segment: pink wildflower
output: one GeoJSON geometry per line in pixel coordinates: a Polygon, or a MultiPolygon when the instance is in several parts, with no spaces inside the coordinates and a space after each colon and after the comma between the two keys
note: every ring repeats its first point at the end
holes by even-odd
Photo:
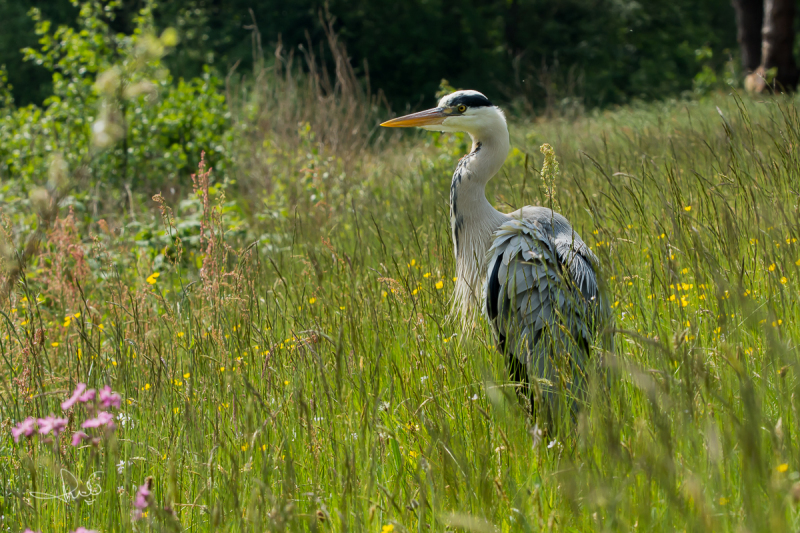
{"type": "Polygon", "coordinates": [[[39,433],[42,435],[46,435],[52,431],[56,438],[66,427],[68,423],[68,419],[64,418],[58,418],[50,414],[47,418],[38,418],[39,433]]]}
{"type": "Polygon", "coordinates": [[[75,390],[69,399],[65,400],[61,405],[62,410],[66,411],[79,402],[81,403],[85,403],[94,399],[95,397],[95,390],[91,389],[87,391],[85,383],[78,383],[75,390]]]}
{"type": "Polygon", "coordinates": [[[99,393],[99,397],[101,405],[101,407],[106,408],[112,407],[120,408],[121,404],[121,396],[117,393],[113,393],[110,386],[106,385],[99,393]]]}
{"type": "Polygon", "coordinates": [[[26,529],[25,529],[23,533],[39,533],[41,532],[36,532],[28,528],[26,529]]]}
{"type": "Polygon", "coordinates": [[[90,530],[81,526],[82,527],[78,527],[74,532],[71,533],[100,533],[95,530],[90,530]]]}
{"type": "Polygon", "coordinates": [[[96,418],[89,419],[83,422],[81,425],[82,428],[97,428],[102,426],[106,426],[110,429],[113,429],[115,426],[113,419],[113,414],[103,411],[98,414],[96,418]]]}
{"type": "Polygon", "coordinates": [[[78,402],[82,403],[86,403],[95,399],[96,392],[95,389],[89,389],[78,398],[78,402]]]}
{"type": "Polygon", "coordinates": [[[80,444],[82,440],[87,439],[89,439],[89,437],[85,432],[81,431],[78,431],[72,434],[71,442],[72,446],[76,447],[80,444]]]}
{"type": "Polygon", "coordinates": [[[151,494],[150,487],[152,483],[152,478],[148,478],[143,485],[139,487],[135,497],[134,506],[141,511],[145,509],[149,506],[151,494]]]}
{"type": "Polygon", "coordinates": [[[36,429],[36,420],[32,417],[28,417],[23,421],[17,424],[17,426],[11,429],[12,435],[15,442],[19,442],[20,437],[24,435],[26,437],[31,437],[34,433],[36,429]]]}

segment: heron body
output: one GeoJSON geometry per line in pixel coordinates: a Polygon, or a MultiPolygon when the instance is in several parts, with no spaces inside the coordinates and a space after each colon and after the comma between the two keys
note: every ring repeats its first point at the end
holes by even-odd
{"type": "Polygon", "coordinates": [[[458,162],[450,187],[450,213],[457,277],[453,304],[466,325],[480,309],[492,325],[498,350],[505,355],[511,378],[526,385],[534,404],[541,403],[552,413],[553,407],[567,405],[574,412],[575,402],[585,391],[587,366],[595,336],[605,320],[610,320],[610,309],[600,292],[596,272],[599,261],[563,216],[546,207],[527,206],[508,214],[496,210],[486,199],[485,186],[503,165],[510,147],[508,128],[503,112],[477,91],[459,91],[442,98],[436,108],[385,122],[383,126],[396,127],[416,126],[435,131],[466,131],[473,140],[471,151],[458,162]],[[560,400],[570,398],[566,404],[560,400]]]}

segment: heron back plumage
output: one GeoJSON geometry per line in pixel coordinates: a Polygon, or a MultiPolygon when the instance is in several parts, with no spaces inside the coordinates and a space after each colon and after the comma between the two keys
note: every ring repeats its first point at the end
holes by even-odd
{"type": "Polygon", "coordinates": [[[526,207],[509,215],[509,219],[496,231],[487,254],[487,276],[484,289],[485,303],[484,309],[496,335],[499,349],[507,355],[512,379],[528,384],[534,397],[539,397],[552,409],[562,392],[576,400],[585,392],[587,365],[595,334],[610,316],[610,309],[600,292],[595,271],[597,259],[563,216],[545,207],[526,207]]]}

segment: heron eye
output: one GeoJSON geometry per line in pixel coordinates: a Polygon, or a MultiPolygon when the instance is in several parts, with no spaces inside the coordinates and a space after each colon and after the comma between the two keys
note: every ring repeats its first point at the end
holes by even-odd
{"type": "Polygon", "coordinates": [[[457,107],[458,112],[463,113],[467,110],[466,106],[462,104],[457,107]]]}

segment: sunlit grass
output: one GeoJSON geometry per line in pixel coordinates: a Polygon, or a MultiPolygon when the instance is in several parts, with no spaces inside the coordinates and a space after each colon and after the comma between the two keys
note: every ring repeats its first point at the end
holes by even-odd
{"type": "Polygon", "coordinates": [[[454,273],[446,207],[450,176],[464,139],[426,134],[386,145],[392,153],[368,152],[340,196],[305,203],[293,213],[251,223],[249,240],[226,237],[222,207],[203,216],[205,236],[192,244],[185,237],[186,259],[172,264],[168,251],[137,247],[130,235],[106,234],[87,224],[80,232],[88,270],[81,271],[74,256],[37,262],[3,310],[3,442],[0,452],[3,525],[15,530],[64,531],[82,526],[103,531],[162,529],[179,531],[586,531],[595,530],[788,531],[799,527],[795,503],[800,497],[797,419],[800,259],[798,216],[798,116],[792,100],[746,101],[721,96],[715,102],[662,104],[599,114],[575,121],[515,125],[513,154],[486,192],[497,207],[508,210],[539,201],[539,144],[552,143],[561,163],[558,204],[599,257],[617,321],[616,354],[603,355],[611,374],[607,387],[596,381],[591,400],[576,421],[543,435],[522,410],[484,322],[467,332],[447,316],[454,273]],[[71,447],[68,439],[85,418],[73,414],[57,447],[35,438],[14,443],[9,428],[28,416],[56,415],[79,381],[98,390],[108,384],[123,397],[114,432],[97,443],[71,447]],[[93,489],[82,501],[45,500],[30,494],[64,495],[62,468],[93,489]],[[151,504],[136,516],[136,493],[152,477],[151,504]],[[65,278],[55,284],[55,267],[65,278]]]}

